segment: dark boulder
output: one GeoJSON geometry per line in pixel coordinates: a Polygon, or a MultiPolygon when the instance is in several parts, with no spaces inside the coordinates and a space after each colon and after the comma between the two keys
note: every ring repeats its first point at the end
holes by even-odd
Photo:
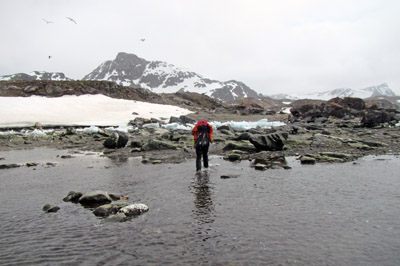
{"type": "Polygon", "coordinates": [[[94,191],[83,195],[79,200],[79,203],[85,206],[101,206],[99,205],[107,204],[112,202],[112,200],[108,193],[103,191],[94,191]]]}
{"type": "Polygon", "coordinates": [[[323,113],[325,117],[329,117],[330,116],[338,118],[343,118],[348,112],[346,108],[338,103],[334,102],[328,102],[323,108],[323,113]]]}
{"type": "Polygon", "coordinates": [[[125,147],[129,139],[127,134],[123,132],[118,131],[114,131],[112,135],[105,140],[103,144],[104,146],[104,147],[112,149],[125,147]]]}
{"type": "Polygon", "coordinates": [[[288,133],[287,132],[284,132],[280,133],[275,133],[264,135],[252,136],[249,141],[253,144],[256,149],[263,151],[279,151],[283,150],[285,144],[288,137],[288,133]]]}
{"type": "Polygon", "coordinates": [[[78,203],[80,198],[83,194],[80,192],[78,192],[70,191],[67,196],[62,200],[65,202],[69,202],[78,203]]]}
{"type": "Polygon", "coordinates": [[[364,115],[361,120],[361,125],[364,127],[374,127],[382,124],[383,123],[389,122],[391,121],[391,117],[388,112],[382,111],[373,110],[371,111],[370,111],[365,114],[364,115]]]}

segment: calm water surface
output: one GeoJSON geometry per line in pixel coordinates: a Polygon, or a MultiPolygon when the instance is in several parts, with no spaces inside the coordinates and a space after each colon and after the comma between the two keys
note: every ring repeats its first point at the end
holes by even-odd
{"type": "Polygon", "coordinates": [[[400,160],[397,156],[366,157],[354,163],[302,166],[293,158],[288,159],[291,170],[269,170],[261,172],[249,167],[249,162],[231,163],[212,156],[210,171],[194,174],[195,162],[191,160],[180,164],[154,165],[142,165],[139,159],[131,158],[127,160],[115,161],[92,154],[77,154],[72,159],[62,159],[57,156],[71,152],[45,149],[25,151],[0,152],[1,163],[15,163],[38,162],[39,166],[0,170],[0,265],[249,265],[400,265],[400,160]],[[71,191],[89,192],[97,189],[129,196],[129,202],[141,202],[149,206],[150,211],[139,217],[124,223],[106,223],[78,204],[66,203],[61,200],[71,191]],[[56,213],[44,213],[41,209],[47,203],[57,204],[61,209],[56,213]],[[229,179],[220,179],[224,174],[234,174],[240,177],[229,179]],[[48,162],[56,163],[56,166],[46,166],[48,162]]]}

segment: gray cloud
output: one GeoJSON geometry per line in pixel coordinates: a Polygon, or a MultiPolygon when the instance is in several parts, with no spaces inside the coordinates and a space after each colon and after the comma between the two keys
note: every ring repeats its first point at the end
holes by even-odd
{"type": "Polygon", "coordinates": [[[212,0],[168,0],[118,0],[114,1],[96,0],[83,1],[75,0],[36,0],[2,0],[0,4],[0,22],[2,26],[2,40],[0,44],[0,75],[37,70],[64,72],[67,76],[78,79],[90,72],[102,62],[114,58],[118,52],[132,53],[149,60],[161,60],[196,72],[212,79],[224,80],[235,79],[242,81],[254,89],[265,94],[281,92],[308,92],[326,90],[342,87],[362,88],[387,82],[396,93],[400,94],[400,78],[397,70],[400,60],[400,36],[398,12],[400,5],[396,0],[349,0],[345,1],[295,0],[278,1],[262,0],[232,1],[212,0]],[[72,17],[78,24],[71,23],[66,17],[72,17]],[[46,25],[43,18],[55,22],[46,25]],[[140,38],[147,38],[141,43],[140,38]]]}

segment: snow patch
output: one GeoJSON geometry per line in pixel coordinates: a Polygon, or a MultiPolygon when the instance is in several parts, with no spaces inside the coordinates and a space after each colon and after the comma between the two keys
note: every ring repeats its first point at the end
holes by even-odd
{"type": "Polygon", "coordinates": [[[155,104],[144,102],[111,98],[103,95],[85,95],[77,96],[67,95],[62,97],[52,98],[48,98],[39,96],[23,97],[0,97],[0,127],[21,126],[31,126],[38,121],[43,125],[75,125],[118,126],[125,126],[138,115],[132,115],[133,112],[140,113],[142,118],[157,118],[186,115],[192,112],[188,110],[177,106],[155,104]]]}

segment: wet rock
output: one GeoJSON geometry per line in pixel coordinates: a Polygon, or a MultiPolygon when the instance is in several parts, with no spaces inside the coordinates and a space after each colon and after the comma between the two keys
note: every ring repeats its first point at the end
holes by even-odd
{"type": "Polygon", "coordinates": [[[361,150],[373,150],[374,148],[375,147],[371,147],[365,144],[363,144],[359,142],[350,142],[346,144],[352,148],[353,148],[361,150]]]}
{"type": "Polygon", "coordinates": [[[280,133],[274,133],[266,135],[256,136],[254,136],[250,138],[250,142],[254,145],[255,148],[259,150],[270,151],[279,151],[283,150],[286,141],[288,137],[288,133],[284,132],[280,133]]]}
{"type": "Polygon", "coordinates": [[[70,159],[75,157],[71,155],[70,155],[61,155],[60,158],[63,159],[70,159]]]}
{"type": "Polygon", "coordinates": [[[223,179],[227,179],[236,178],[240,177],[240,175],[228,174],[226,175],[221,175],[220,178],[223,179]]]}
{"type": "Polygon", "coordinates": [[[255,169],[255,170],[259,170],[263,171],[267,169],[267,165],[259,163],[258,163],[254,165],[255,169]]]}
{"type": "Polygon", "coordinates": [[[135,203],[122,208],[117,212],[125,214],[128,217],[136,216],[146,212],[150,209],[149,208],[147,205],[140,203],[135,203]]]}
{"type": "Polygon", "coordinates": [[[70,191],[66,197],[64,198],[63,199],[64,202],[69,202],[78,203],[80,198],[81,198],[83,194],[80,192],[78,192],[70,191]]]}
{"type": "Polygon", "coordinates": [[[146,151],[159,150],[173,150],[177,149],[177,146],[174,145],[163,141],[155,140],[151,140],[142,146],[142,150],[146,151]]]}
{"type": "Polygon", "coordinates": [[[107,192],[98,190],[99,191],[88,192],[90,193],[85,194],[79,199],[79,203],[85,206],[98,206],[112,202],[112,200],[111,198],[107,192]]]}
{"type": "Polygon", "coordinates": [[[241,160],[241,155],[237,153],[230,153],[229,155],[228,153],[227,159],[230,161],[236,161],[241,160]]]}
{"type": "Polygon", "coordinates": [[[113,133],[110,137],[105,140],[103,144],[104,146],[105,147],[110,149],[121,148],[125,147],[128,141],[128,136],[126,133],[118,131],[114,132],[113,133]]]}
{"type": "Polygon", "coordinates": [[[131,218],[127,217],[124,213],[117,212],[119,213],[113,214],[112,214],[106,217],[104,221],[107,222],[124,222],[129,220],[131,218]]]}
{"type": "Polygon", "coordinates": [[[133,140],[130,145],[132,148],[140,148],[142,147],[144,143],[138,140],[133,140]]]}
{"type": "Polygon", "coordinates": [[[301,157],[300,160],[302,164],[314,164],[317,162],[336,163],[340,163],[352,160],[352,156],[349,154],[334,152],[319,152],[321,153],[313,154],[307,154],[301,157]]]}
{"type": "Polygon", "coordinates": [[[230,142],[222,149],[225,151],[238,150],[250,152],[255,152],[257,151],[255,147],[248,141],[238,141],[234,142],[230,142]]]}
{"type": "Polygon", "coordinates": [[[240,134],[235,140],[239,141],[244,140],[251,140],[249,139],[253,136],[249,133],[247,132],[240,134]]]}
{"type": "Polygon", "coordinates": [[[319,154],[323,156],[331,157],[335,158],[346,159],[350,159],[352,156],[349,154],[342,153],[336,152],[320,152],[319,154]]]}
{"type": "Polygon", "coordinates": [[[28,167],[33,167],[38,165],[38,163],[34,162],[31,162],[24,164],[28,167]]]}
{"type": "Polygon", "coordinates": [[[47,204],[43,206],[42,210],[47,213],[54,212],[56,212],[61,208],[53,204],[47,204]]]}
{"type": "Polygon", "coordinates": [[[0,164],[0,169],[7,169],[16,168],[20,167],[20,165],[12,163],[10,164],[0,164]]]}
{"type": "Polygon", "coordinates": [[[109,193],[110,198],[114,201],[116,201],[120,200],[122,196],[114,194],[109,193]]]}
{"type": "Polygon", "coordinates": [[[301,164],[316,164],[317,160],[315,158],[308,156],[301,156],[300,159],[301,164]]]}
{"type": "Polygon", "coordinates": [[[110,215],[117,214],[120,209],[124,207],[129,206],[129,203],[117,203],[113,204],[108,204],[102,205],[98,207],[93,211],[94,215],[102,217],[106,217],[110,215]]]}
{"type": "Polygon", "coordinates": [[[387,147],[388,145],[384,143],[380,142],[376,142],[370,141],[361,140],[358,142],[362,142],[360,143],[367,145],[371,147],[387,147]]]}
{"type": "Polygon", "coordinates": [[[271,152],[263,151],[252,155],[252,159],[254,159],[254,165],[261,164],[261,165],[265,165],[266,168],[271,168],[278,165],[281,167],[285,167],[287,164],[284,154],[281,152],[271,152]]]}

